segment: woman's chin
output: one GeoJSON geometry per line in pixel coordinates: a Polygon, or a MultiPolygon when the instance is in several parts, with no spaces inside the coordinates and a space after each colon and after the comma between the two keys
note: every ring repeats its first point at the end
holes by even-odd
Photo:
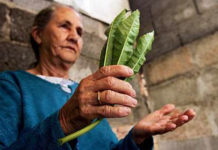
{"type": "Polygon", "coordinates": [[[61,57],[61,61],[64,63],[71,65],[73,65],[75,62],[77,58],[78,57],[72,56],[69,56],[65,57],[61,57]]]}

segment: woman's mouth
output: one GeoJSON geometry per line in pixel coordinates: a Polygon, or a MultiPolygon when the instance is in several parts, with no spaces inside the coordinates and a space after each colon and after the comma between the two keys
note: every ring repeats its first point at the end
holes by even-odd
{"type": "Polygon", "coordinates": [[[75,47],[71,46],[64,46],[62,47],[72,51],[77,52],[75,47]]]}

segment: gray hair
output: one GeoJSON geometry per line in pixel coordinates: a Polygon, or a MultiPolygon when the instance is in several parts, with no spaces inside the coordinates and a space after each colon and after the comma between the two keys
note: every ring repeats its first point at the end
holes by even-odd
{"type": "MultiPolygon", "coordinates": [[[[35,17],[32,27],[36,27],[40,30],[38,31],[42,31],[46,26],[50,20],[52,16],[57,9],[57,8],[64,7],[68,7],[73,9],[75,9],[71,6],[60,4],[55,4],[51,5],[41,10],[35,17]]],[[[34,52],[36,59],[36,63],[34,65],[35,67],[38,63],[40,58],[39,50],[39,46],[38,44],[33,37],[31,33],[30,35],[30,43],[34,52]]]]}

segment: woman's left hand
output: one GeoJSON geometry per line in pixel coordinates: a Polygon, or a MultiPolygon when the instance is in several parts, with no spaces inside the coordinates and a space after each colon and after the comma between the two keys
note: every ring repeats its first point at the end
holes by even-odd
{"type": "Polygon", "coordinates": [[[173,104],[167,104],[160,109],[155,111],[152,113],[146,116],[141,120],[134,126],[132,134],[133,138],[137,144],[141,144],[145,139],[150,137],[154,135],[161,134],[171,131],[175,130],[177,127],[181,126],[194,118],[195,114],[195,112],[194,111],[190,109],[182,113],[177,110],[173,104]]]}

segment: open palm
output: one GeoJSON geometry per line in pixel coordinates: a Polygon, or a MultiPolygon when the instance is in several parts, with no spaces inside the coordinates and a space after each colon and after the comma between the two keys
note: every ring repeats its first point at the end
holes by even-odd
{"type": "Polygon", "coordinates": [[[189,109],[184,112],[180,112],[177,110],[173,104],[167,104],[160,109],[155,111],[152,113],[146,116],[135,125],[133,129],[133,137],[137,144],[139,144],[145,140],[143,139],[145,139],[153,135],[161,134],[174,130],[178,127],[186,123],[195,117],[195,113],[193,110],[189,109]]]}

